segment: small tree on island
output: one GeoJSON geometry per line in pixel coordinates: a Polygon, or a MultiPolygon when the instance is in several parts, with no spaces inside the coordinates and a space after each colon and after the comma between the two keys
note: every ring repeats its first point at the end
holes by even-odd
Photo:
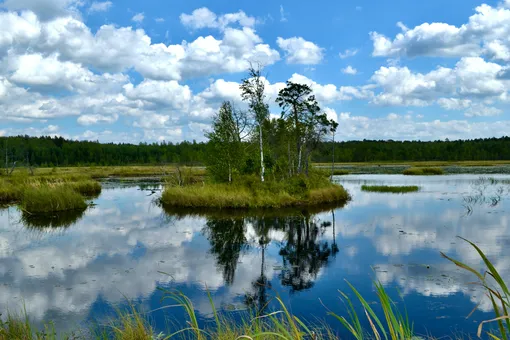
{"type": "Polygon", "coordinates": [[[214,115],[212,126],[214,130],[205,134],[209,138],[213,151],[209,158],[209,171],[216,180],[232,182],[233,178],[233,172],[239,169],[243,157],[244,149],[242,143],[247,125],[247,117],[244,111],[236,109],[230,101],[224,101],[215,117],[214,115]]]}

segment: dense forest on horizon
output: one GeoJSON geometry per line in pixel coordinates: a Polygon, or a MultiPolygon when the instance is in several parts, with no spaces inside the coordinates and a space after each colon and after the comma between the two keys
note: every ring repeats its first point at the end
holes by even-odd
{"type": "MultiPolygon", "coordinates": [[[[60,166],[162,164],[172,163],[191,164],[204,164],[211,147],[209,143],[183,142],[175,144],[171,143],[148,143],[130,144],[100,143],[96,141],[83,141],[67,140],[61,137],[48,137],[13,136],[0,138],[1,164],[4,165],[6,155],[9,163],[15,162],[19,165],[28,163],[34,166],[49,167],[60,166]]],[[[457,161],[510,160],[510,137],[447,141],[415,141],[371,140],[335,142],[335,162],[368,162],[379,161],[383,162],[400,161],[457,161]]],[[[315,152],[311,156],[313,162],[328,162],[332,161],[333,142],[321,142],[315,152]]],[[[272,162],[269,157],[265,162],[272,162]]]]}

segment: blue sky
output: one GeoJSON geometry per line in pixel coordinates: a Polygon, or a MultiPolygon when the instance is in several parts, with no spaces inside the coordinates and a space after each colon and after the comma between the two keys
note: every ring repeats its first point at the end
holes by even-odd
{"type": "Polygon", "coordinates": [[[425,140],[507,136],[510,126],[508,111],[510,99],[510,0],[500,1],[450,0],[446,1],[322,1],[316,4],[292,1],[172,1],[2,0],[0,4],[0,135],[59,135],[69,138],[119,142],[203,140],[213,115],[223,100],[231,100],[241,107],[238,85],[251,62],[265,65],[267,96],[275,117],[279,112],[273,102],[286,80],[310,84],[324,111],[341,124],[336,139],[418,139],[425,140]]]}

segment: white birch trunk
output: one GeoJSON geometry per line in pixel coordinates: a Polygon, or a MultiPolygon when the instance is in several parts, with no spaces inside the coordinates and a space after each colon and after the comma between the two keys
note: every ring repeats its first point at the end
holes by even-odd
{"type": "Polygon", "coordinates": [[[259,126],[259,133],[260,149],[261,167],[261,182],[264,182],[265,169],[264,164],[263,145],[262,127],[260,123],[259,126]]]}

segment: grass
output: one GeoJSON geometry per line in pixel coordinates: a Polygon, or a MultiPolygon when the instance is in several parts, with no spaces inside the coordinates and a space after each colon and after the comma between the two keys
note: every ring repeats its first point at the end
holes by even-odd
{"type": "Polygon", "coordinates": [[[350,171],[343,169],[334,169],[333,171],[333,175],[346,175],[350,174],[350,171]]]}
{"type": "Polygon", "coordinates": [[[434,167],[413,167],[411,168],[405,169],[403,172],[404,175],[442,175],[444,174],[444,170],[440,168],[434,167]]]}
{"type": "Polygon", "coordinates": [[[415,192],[419,191],[420,188],[417,186],[385,186],[387,185],[376,186],[362,185],[361,190],[364,191],[371,192],[392,193],[402,193],[415,192]]]}
{"type": "Polygon", "coordinates": [[[162,194],[161,203],[165,206],[169,206],[189,208],[219,208],[232,209],[275,208],[299,206],[311,206],[321,204],[349,201],[350,197],[347,191],[341,186],[331,183],[318,173],[305,177],[294,177],[283,181],[269,180],[263,183],[255,176],[247,176],[232,184],[224,184],[210,183],[198,185],[182,186],[167,186],[162,194]]]}
{"type": "Polygon", "coordinates": [[[101,187],[100,183],[92,179],[90,176],[82,174],[52,174],[36,175],[32,176],[25,173],[16,172],[11,176],[0,176],[0,203],[19,203],[25,195],[25,191],[34,192],[32,189],[44,188],[42,190],[49,188],[65,187],[85,196],[97,196],[101,191],[101,187]]]}
{"type": "Polygon", "coordinates": [[[43,214],[66,211],[73,210],[85,210],[87,205],[82,195],[71,188],[63,186],[58,186],[54,187],[47,185],[43,185],[36,188],[32,187],[26,188],[23,193],[20,206],[24,212],[31,214],[43,214]]]}

